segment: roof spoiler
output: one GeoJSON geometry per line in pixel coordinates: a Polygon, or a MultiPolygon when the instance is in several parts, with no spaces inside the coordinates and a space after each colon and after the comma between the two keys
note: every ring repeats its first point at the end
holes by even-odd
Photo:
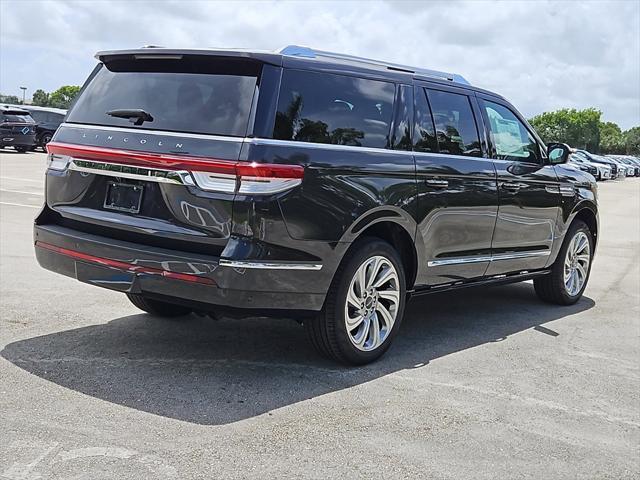
{"type": "Polygon", "coordinates": [[[391,70],[427,76],[466,85],[471,85],[465,78],[457,74],[428,69],[412,67],[404,65],[385,62],[362,57],[325,51],[318,50],[307,47],[294,45],[287,45],[276,52],[282,55],[309,58],[316,58],[320,57],[341,60],[348,60],[386,68],[391,70]]]}

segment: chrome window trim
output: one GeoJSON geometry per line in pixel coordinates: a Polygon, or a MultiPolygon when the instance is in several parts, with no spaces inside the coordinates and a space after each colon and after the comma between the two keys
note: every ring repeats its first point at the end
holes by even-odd
{"type": "Polygon", "coordinates": [[[363,147],[347,145],[327,144],[289,140],[283,140],[258,137],[234,137],[209,134],[197,134],[155,130],[150,130],[121,127],[113,127],[94,125],[70,123],[66,122],[60,125],[67,128],[97,130],[106,132],[111,131],[117,131],[129,133],[140,133],[159,136],[165,136],[214,140],[229,142],[242,142],[254,145],[297,147],[342,151],[365,152],[394,155],[412,155],[424,157],[436,157],[457,158],[466,160],[473,159],[479,160],[492,161],[492,159],[484,156],[468,156],[439,153],[388,149],[375,147],[363,147]]]}
{"type": "Polygon", "coordinates": [[[449,258],[438,260],[432,260],[427,263],[428,267],[474,263],[489,262],[535,257],[545,257],[551,254],[551,250],[540,250],[542,251],[519,252],[504,254],[463,257],[449,258]]]}
{"type": "Polygon", "coordinates": [[[292,146],[300,146],[305,148],[324,149],[343,151],[379,153],[397,155],[395,154],[428,157],[436,157],[457,158],[466,160],[473,159],[479,160],[492,161],[492,159],[485,157],[468,156],[439,153],[387,149],[374,147],[363,147],[346,145],[328,144],[317,143],[289,140],[282,140],[257,137],[253,138],[246,138],[245,142],[255,145],[292,146]]]}
{"type": "Polygon", "coordinates": [[[287,270],[312,270],[316,271],[322,269],[322,264],[306,263],[269,262],[251,261],[220,259],[219,262],[219,266],[228,267],[247,269],[264,269],[287,270]]]}

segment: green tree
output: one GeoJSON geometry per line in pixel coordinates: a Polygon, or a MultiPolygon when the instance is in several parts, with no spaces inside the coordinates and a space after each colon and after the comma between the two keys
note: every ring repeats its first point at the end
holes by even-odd
{"type": "Polygon", "coordinates": [[[591,151],[598,151],[600,140],[600,123],[601,112],[594,108],[583,109],[585,110],[567,109],[563,109],[552,112],[546,112],[535,117],[529,121],[546,143],[553,142],[563,142],[577,148],[582,148],[591,151]]]}
{"type": "Polygon", "coordinates": [[[636,126],[624,132],[623,136],[625,143],[625,153],[633,155],[640,156],[640,126],[636,126]]]}
{"type": "Polygon", "coordinates": [[[17,96],[13,95],[4,95],[0,94],[0,103],[7,104],[20,104],[21,102],[19,98],[17,96]]]}
{"type": "Polygon", "coordinates": [[[623,154],[625,153],[625,139],[621,129],[618,125],[612,122],[600,122],[600,152],[604,153],[623,154]]]}
{"type": "Polygon", "coordinates": [[[49,94],[45,92],[45,91],[41,89],[37,89],[33,94],[32,99],[32,104],[36,106],[40,106],[44,107],[49,106],[49,94]]]}
{"type": "Polygon", "coordinates": [[[58,108],[68,109],[70,106],[73,100],[79,92],[81,87],[79,86],[63,86],[58,89],[50,94],[49,99],[49,106],[53,107],[58,108]]]}

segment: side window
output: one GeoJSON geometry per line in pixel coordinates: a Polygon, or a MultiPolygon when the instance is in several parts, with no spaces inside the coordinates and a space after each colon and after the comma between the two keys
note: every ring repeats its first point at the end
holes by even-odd
{"type": "Polygon", "coordinates": [[[46,121],[46,112],[38,111],[35,110],[31,112],[31,115],[35,122],[42,123],[46,121]]]}
{"type": "Polygon", "coordinates": [[[278,139],[344,145],[383,148],[389,147],[389,133],[394,102],[395,84],[347,76],[296,70],[285,70],[283,73],[274,128],[273,138],[278,139]]]}
{"type": "Polygon", "coordinates": [[[428,90],[428,97],[435,123],[437,141],[440,153],[479,157],[482,157],[478,132],[469,98],[465,95],[433,90],[428,90]]]}
{"type": "Polygon", "coordinates": [[[424,88],[418,87],[414,91],[415,97],[415,111],[414,144],[414,150],[424,152],[433,152],[437,151],[437,145],[435,133],[435,129],[433,119],[424,88]]]}
{"type": "Polygon", "coordinates": [[[486,111],[490,126],[490,133],[491,139],[496,151],[496,158],[503,160],[518,161],[536,163],[541,163],[541,156],[539,147],[536,141],[523,124],[515,115],[511,110],[499,104],[488,101],[483,101],[484,107],[486,111]]]}

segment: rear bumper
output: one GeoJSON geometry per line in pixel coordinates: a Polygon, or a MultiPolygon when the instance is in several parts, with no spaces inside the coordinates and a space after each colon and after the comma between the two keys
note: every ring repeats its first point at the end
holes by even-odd
{"type": "Polygon", "coordinates": [[[15,146],[30,147],[35,144],[35,134],[27,134],[27,135],[11,133],[2,132],[0,135],[0,145],[9,146],[15,146]]]}
{"type": "Polygon", "coordinates": [[[166,299],[175,299],[177,303],[188,304],[204,309],[220,306],[244,309],[274,310],[306,310],[319,311],[322,307],[328,286],[322,280],[326,275],[321,264],[246,263],[215,257],[166,250],[107,238],[81,232],[57,225],[34,225],[34,236],[36,258],[43,268],[74,278],[82,282],[126,293],[134,293],[166,299]]]}

